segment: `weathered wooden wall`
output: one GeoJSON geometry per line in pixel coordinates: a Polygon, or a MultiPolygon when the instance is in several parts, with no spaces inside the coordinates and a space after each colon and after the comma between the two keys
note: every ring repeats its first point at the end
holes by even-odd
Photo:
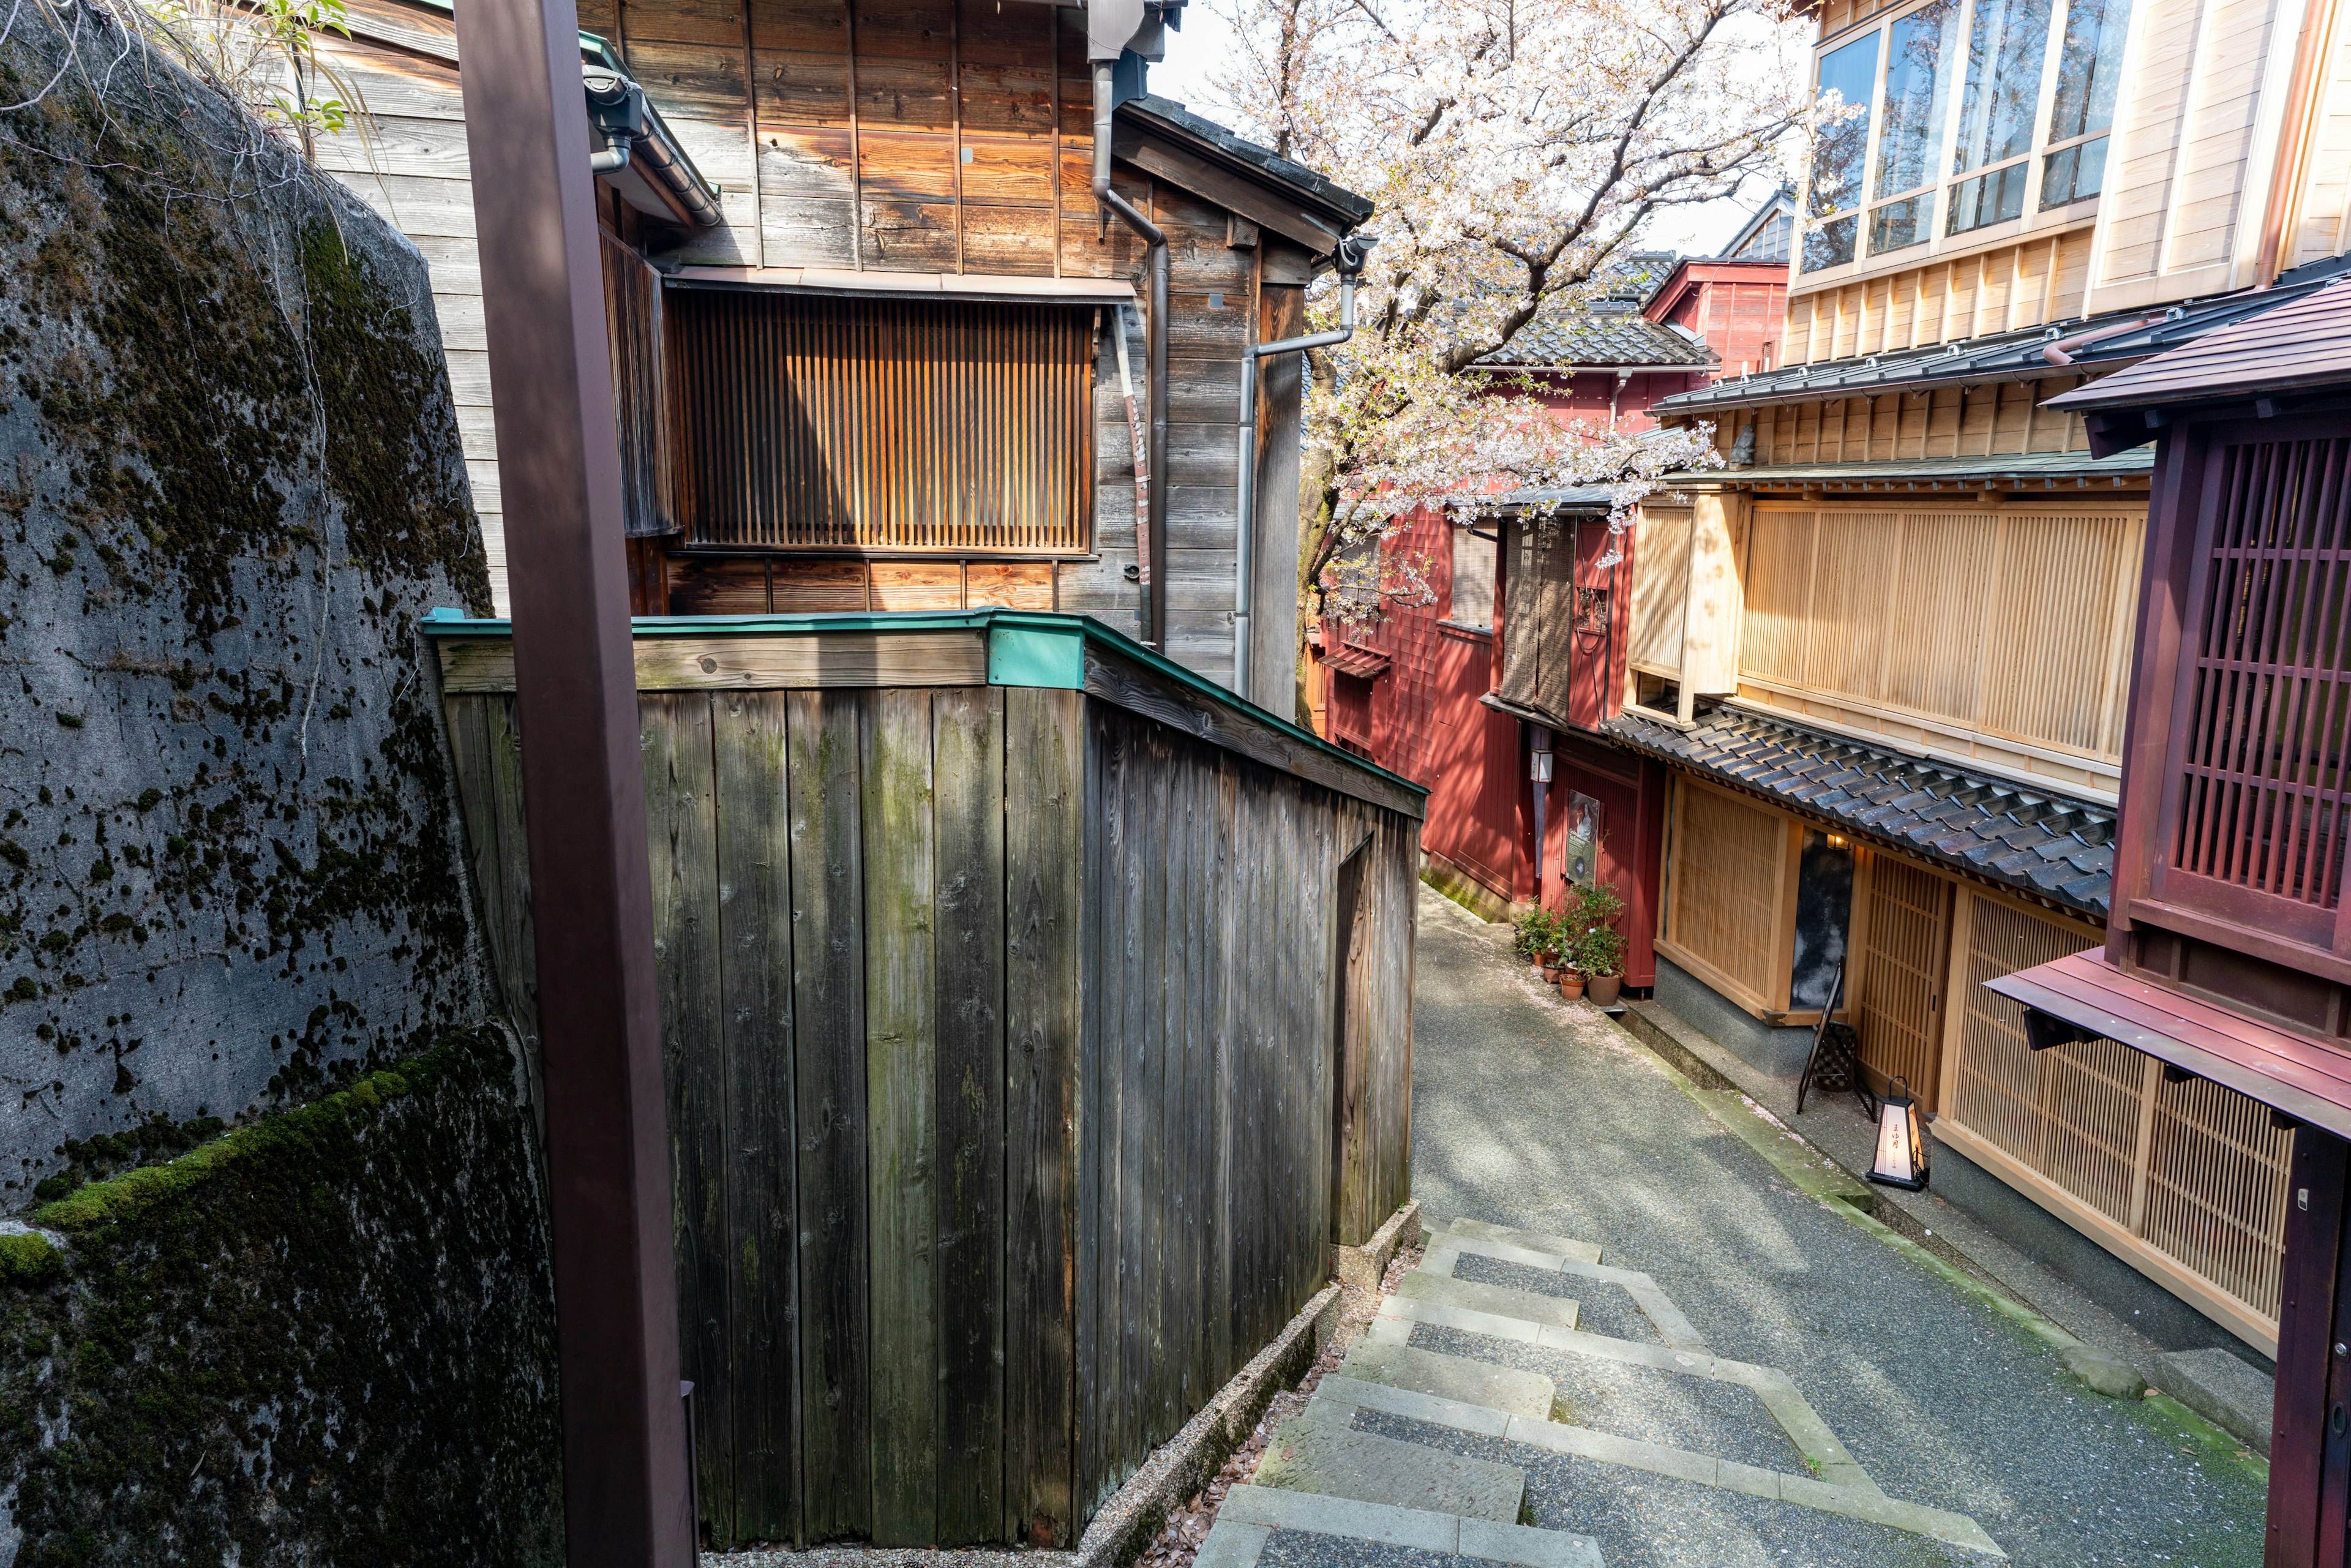
{"type": "Polygon", "coordinates": [[[1099,894],[1090,911],[1078,1196],[1079,1498],[1089,1514],[1327,1280],[1331,1242],[1360,1242],[1407,1197],[1411,966],[1418,824],[1192,739],[1171,727],[1098,702],[1088,712],[1086,883],[1099,894]],[[1339,930],[1343,866],[1362,887],[1354,931],[1339,930]],[[1352,1006],[1339,1003],[1352,973],[1352,1006]]]}
{"type": "MultiPolygon", "coordinates": [[[[1332,1240],[1359,1241],[1406,1197],[1416,803],[1402,787],[1185,685],[1163,666],[1086,655],[1083,691],[985,685],[986,647],[972,631],[845,637],[641,639],[639,672],[676,1194],[682,1335],[695,1395],[704,1519],[717,1542],[860,1538],[903,1544],[1071,1543],[1099,1504],[1322,1286],[1332,1240]]],[[[510,988],[526,988],[530,942],[508,644],[469,638],[444,645],[444,690],[475,865],[510,988]]]]}

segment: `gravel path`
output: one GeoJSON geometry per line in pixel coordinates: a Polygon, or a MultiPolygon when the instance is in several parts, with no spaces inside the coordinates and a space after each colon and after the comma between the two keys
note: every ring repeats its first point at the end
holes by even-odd
{"type": "MultiPolygon", "coordinates": [[[[1601,1243],[1607,1262],[1650,1272],[1720,1354],[1784,1370],[1890,1496],[1972,1515],[2020,1564],[2178,1564],[2227,1568],[2260,1563],[2265,1498],[2259,1471],[2203,1449],[2147,1405],[2108,1401],[2080,1387],[2037,1341],[1802,1194],[1679,1092],[1656,1059],[1594,1010],[1562,1002],[1510,956],[1503,935],[1424,889],[1416,981],[1413,1188],[1433,1227],[1461,1215],[1601,1243]]],[[[1540,1523],[1598,1535],[1607,1563],[1680,1568],[1767,1563],[1871,1568],[1891,1562],[1949,1560],[1941,1548],[1888,1557],[1883,1531],[1855,1542],[1850,1521],[1578,1460],[1549,1464],[1519,1448],[1540,1523]]],[[[1627,1303],[1599,1289],[1571,1289],[1592,1332],[1638,1338],[1627,1303]]],[[[1513,1271],[1480,1265],[1462,1275],[1528,1289],[1513,1271]]]]}

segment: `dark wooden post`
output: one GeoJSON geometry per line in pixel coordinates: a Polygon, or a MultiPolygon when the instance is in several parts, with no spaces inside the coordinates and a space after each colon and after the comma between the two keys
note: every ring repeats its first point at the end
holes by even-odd
{"type": "Polygon", "coordinates": [[[2337,1285],[2342,1266],[2347,1147],[2344,1140],[2305,1124],[2295,1131],[2290,1166],[2265,1557],[2265,1568],[2312,1568],[2329,1561],[2322,1526],[2327,1493],[2334,1493],[2333,1563],[2341,1563],[2345,1436],[2329,1432],[2331,1406],[2351,1397],[2342,1368],[2346,1360],[2332,1354],[2346,1304],[2337,1285]]]}
{"type": "Polygon", "coordinates": [[[460,0],[456,12],[509,560],[525,808],[536,933],[563,1429],[567,1561],[576,1568],[690,1568],[695,1547],[679,1366],[668,1150],[652,933],[650,877],[614,409],[574,0],[460,0]]]}

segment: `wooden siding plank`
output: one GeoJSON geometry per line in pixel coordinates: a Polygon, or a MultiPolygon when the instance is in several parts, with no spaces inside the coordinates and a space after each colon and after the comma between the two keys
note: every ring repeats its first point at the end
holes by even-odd
{"type": "MultiPolygon", "coordinates": [[[[824,632],[801,636],[641,636],[634,644],[639,690],[789,689],[986,685],[987,643],[981,631],[824,632]]],[[[512,644],[507,636],[446,638],[439,643],[445,691],[455,694],[514,691],[512,644]]],[[[862,597],[855,606],[821,605],[813,608],[865,608],[862,597]]]]}
{"type": "Polygon", "coordinates": [[[1007,1160],[1005,1002],[1007,951],[1005,690],[970,688],[933,694],[933,744],[935,763],[937,1043],[937,1280],[941,1336],[936,1421],[941,1438],[935,1542],[950,1546],[996,1541],[1002,1525],[1006,1421],[1004,1282],[1007,1160]]]}
{"type": "Polygon", "coordinates": [[[802,1541],[816,1542],[871,1534],[872,1494],[868,1441],[865,1007],[860,772],[861,732],[868,698],[860,693],[790,693],[788,781],[793,925],[810,938],[791,944],[797,1052],[795,1079],[799,1227],[801,1445],[805,1477],[802,1541]]]}
{"type": "Polygon", "coordinates": [[[714,792],[716,807],[721,996],[727,1118],[725,1257],[733,1271],[728,1359],[722,1375],[733,1384],[736,1541],[782,1541],[798,1536],[800,1474],[796,1437],[798,1305],[794,1105],[790,860],[788,820],[777,808],[787,793],[788,698],[778,693],[731,693],[715,696],[714,792]]]}
{"type": "Polygon", "coordinates": [[[1004,692],[1004,768],[1006,1139],[1006,1246],[1004,1539],[1048,1548],[1074,1543],[1073,1465],[1078,1231],[1072,1186],[1081,1176],[1074,1125],[1085,995],[1086,891],[1095,852],[1085,810],[1083,706],[1077,693],[1015,687],[1004,692]]]}
{"type": "Polygon", "coordinates": [[[648,810],[655,944],[672,1155],[677,1289],[684,1376],[695,1383],[695,1431],[700,1500],[715,1538],[735,1540],[734,1382],[728,1362],[729,1273],[726,1252],[727,1095],[718,1016],[721,979],[712,719],[707,695],[641,697],[642,750],[648,810]]]}
{"type": "Polygon", "coordinates": [[[937,1051],[933,731],[930,692],[893,689],[875,694],[861,739],[865,922],[865,1066],[869,1122],[866,1168],[871,1233],[869,1333],[874,1542],[883,1544],[927,1544],[935,1530],[939,1457],[937,1395],[941,1306],[936,1249],[937,1051]]]}

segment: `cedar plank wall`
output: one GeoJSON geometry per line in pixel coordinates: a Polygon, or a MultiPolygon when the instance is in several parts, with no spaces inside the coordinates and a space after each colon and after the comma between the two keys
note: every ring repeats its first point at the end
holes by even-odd
{"type": "MultiPolygon", "coordinates": [[[[1216,747],[1098,696],[1014,687],[644,692],[641,707],[674,1176],[684,1374],[695,1381],[700,1499],[715,1542],[853,1537],[904,1543],[1073,1542],[1098,1506],[1327,1281],[1330,1241],[1360,1241],[1409,1194],[1410,996],[1418,822],[1216,747]],[[1354,1149],[1332,1222],[1334,891],[1339,862],[1362,843],[1367,946],[1348,1055],[1362,1070],[1346,1098],[1354,1149]]],[[[445,696],[475,868],[507,987],[527,987],[531,941],[512,695],[475,688],[445,696]]]]}
{"type": "MultiPolygon", "coordinates": [[[[583,0],[579,25],[614,44],[721,200],[726,225],[688,236],[679,258],[692,264],[1142,279],[1143,246],[1120,224],[1101,225],[1092,193],[1092,99],[1081,13],[1023,0],[583,0]]],[[[1167,653],[1213,679],[1230,680],[1239,352],[1264,303],[1301,293],[1305,259],[1267,235],[1255,248],[1232,246],[1225,211],[1119,165],[1118,188],[1172,235],[1167,653]],[[1260,258],[1283,280],[1259,294],[1260,258]]],[[[357,80],[378,129],[372,155],[352,135],[327,139],[321,160],[413,237],[427,254],[499,612],[506,610],[503,540],[461,99],[455,69],[425,55],[388,47],[362,26],[360,38],[325,43],[357,80]]],[[[1096,559],[1061,564],[1055,608],[1094,615],[1130,633],[1136,630],[1133,456],[1111,331],[1116,313],[1105,310],[1096,369],[1096,559]]],[[[1272,492],[1258,534],[1281,571],[1258,575],[1274,630],[1290,599],[1295,519],[1278,507],[1295,483],[1272,492]]],[[[392,0],[357,0],[361,23],[455,42],[448,19],[392,0]]],[[[765,569],[739,568],[702,590],[711,611],[767,608],[765,569]]],[[[1137,398],[1147,392],[1140,313],[1124,313],[1137,398]]],[[[789,603],[778,609],[866,608],[862,587],[856,604],[789,603]]],[[[1280,640],[1283,669],[1295,636],[1280,640]]]]}

